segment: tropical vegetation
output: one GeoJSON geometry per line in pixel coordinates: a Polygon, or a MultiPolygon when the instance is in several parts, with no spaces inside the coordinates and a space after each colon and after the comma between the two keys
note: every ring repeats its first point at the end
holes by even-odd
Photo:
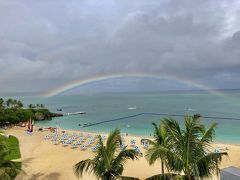
{"type": "Polygon", "coordinates": [[[31,104],[27,106],[29,107],[24,108],[24,106],[22,102],[18,100],[10,98],[5,101],[3,98],[0,98],[0,127],[3,126],[10,124],[18,124],[19,122],[23,122],[28,121],[30,117],[33,119],[37,120],[50,119],[53,115],[54,117],[54,113],[51,113],[48,109],[47,110],[43,104],[37,104],[35,105],[31,104]]]}
{"type": "Polygon", "coordinates": [[[152,164],[159,160],[162,162],[162,174],[156,175],[147,179],[155,179],[185,179],[190,180],[206,178],[211,178],[213,174],[218,174],[219,169],[218,168],[221,160],[221,156],[226,155],[228,153],[214,152],[210,151],[211,144],[210,144],[213,140],[217,124],[213,123],[208,129],[202,124],[201,119],[199,115],[195,116],[186,116],[185,118],[183,127],[174,119],[170,118],[166,118],[162,120],[158,126],[154,124],[155,133],[154,140],[149,140],[151,146],[147,152],[146,157],[150,164],[152,164]],[[164,166],[169,172],[170,173],[164,173],[164,166]]]}
{"type": "Polygon", "coordinates": [[[133,179],[135,178],[126,177],[122,177],[122,175],[124,168],[124,164],[125,164],[127,160],[133,160],[138,159],[136,151],[133,149],[128,149],[126,148],[128,147],[123,145],[122,140],[119,129],[116,129],[110,133],[106,142],[106,145],[104,145],[103,141],[101,137],[102,136],[98,136],[98,141],[99,147],[97,150],[93,159],[89,159],[83,160],[74,165],[74,169],[75,175],[79,178],[80,176],[81,178],[84,171],[91,173],[92,173],[99,179],[104,180],[125,179],[133,179]]]}
{"type": "Polygon", "coordinates": [[[4,137],[1,133],[0,138],[0,179],[9,180],[11,180],[15,179],[16,175],[20,172],[21,168],[21,162],[13,161],[14,159],[18,159],[21,157],[19,147],[18,141],[16,137],[12,136],[11,136],[8,138],[4,137]]]}

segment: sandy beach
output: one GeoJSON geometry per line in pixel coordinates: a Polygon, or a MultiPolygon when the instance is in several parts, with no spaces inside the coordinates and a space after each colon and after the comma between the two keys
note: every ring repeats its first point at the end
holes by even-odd
{"type": "MultiPolygon", "coordinates": [[[[21,154],[22,158],[21,159],[23,164],[22,167],[25,173],[21,173],[17,178],[19,180],[25,179],[26,180],[47,179],[48,180],[63,180],[70,179],[72,180],[77,179],[73,172],[73,165],[78,162],[87,158],[91,158],[93,155],[92,151],[90,150],[81,151],[80,148],[72,149],[68,146],[69,147],[64,147],[61,145],[55,145],[49,140],[44,140],[44,136],[49,133],[47,131],[39,132],[35,132],[31,135],[26,134],[25,128],[16,127],[6,130],[6,134],[14,135],[19,139],[20,145],[21,154]]],[[[144,157],[139,157],[139,160],[133,161],[128,161],[125,167],[123,175],[129,176],[136,177],[140,179],[145,179],[153,175],[161,173],[160,172],[161,167],[160,163],[156,163],[150,167],[149,165],[144,157]]],[[[213,144],[213,149],[225,149],[227,148],[226,152],[228,152],[228,157],[224,157],[221,164],[221,168],[232,166],[240,167],[240,145],[224,144],[213,144]]],[[[124,136],[125,142],[126,145],[130,145],[130,140],[135,139],[138,145],[144,154],[146,153],[140,144],[140,137],[124,136]]],[[[82,178],[83,180],[96,179],[95,177],[88,174],[84,174],[82,178]]],[[[216,176],[214,179],[218,179],[216,176]]]]}

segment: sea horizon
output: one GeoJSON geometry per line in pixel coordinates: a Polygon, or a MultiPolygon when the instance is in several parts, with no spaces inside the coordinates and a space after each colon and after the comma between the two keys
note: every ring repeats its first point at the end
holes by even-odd
{"type": "MultiPolygon", "coordinates": [[[[69,94],[66,92],[61,93],[55,96],[63,96],[82,95],[103,94],[122,94],[141,93],[179,93],[200,92],[207,93],[213,91],[217,91],[225,93],[230,92],[235,92],[240,93],[240,88],[226,88],[228,89],[220,88],[214,88],[210,89],[175,89],[163,90],[141,91],[127,91],[129,90],[123,91],[112,91],[86,92],[82,92],[74,93],[72,92],[69,94]]],[[[28,92],[20,91],[18,92],[0,92],[0,97],[6,98],[23,96],[46,97],[42,94],[45,94],[41,91],[37,92],[28,92]]]]}
{"type": "Polygon", "coordinates": [[[151,124],[153,122],[159,123],[160,119],[167,117],[173,117],[181,124],[185,115],[202,114],[204,124],[208,126],[214,122],[218,122],[218,127],[216,131],[216,142],[238,144],[240,141],[240,134],[237,127],[240,127],[240,114],[238,110],[240,107],[239,98],[240,100],[240,90],[229,91],[224,91],[224,94],[214,94],[213,92],[203,91],[197,91],[162,92],[135,92],[107,93],[72,95],[62,95],[50,97],[28,96],[18,96],[17,98],[22,101],[25,106],[28,104],[43,104],[53,112],[58,112],[63,114],[82,111],[87,113],[84,115],[77,115],[57,117],[49,121],[39,121],[35,124],[42,126],[50,126],[54,127],[58,126],[63,129],[76,130],[90,132],[103,132],[107,133],[115,128],[120,128],[123,133],[127,133],[133,135],[152,136],[153,128],[151,124]],[[57,109],[62,109],[61,112],[57,111],[57,109]],[[211,118],[203,118],[205,117],[213,117],[211,118]]]}

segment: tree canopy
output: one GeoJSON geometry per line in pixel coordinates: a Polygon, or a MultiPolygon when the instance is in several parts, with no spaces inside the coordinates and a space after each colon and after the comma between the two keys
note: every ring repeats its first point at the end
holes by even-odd
{"type": "MultiPolygon", "coordinates": [[[[156,139],[153,141],[152,145],[147,154],[147,158],[150,164],[154,163],[159,158],[165,162],[167,168],[170,172],[183,173],[182,178],[190,180],[200,178],[211,178],[213,174],[218,174],[219,169],[218,169],[222,154],[223,155],[227,155],[227,153],[218,153],[210,151],[211,141],[212,143],[215,133],[216,123],[214,123],[207,129],[202,123],[199,116],[186,116],[184,121],[184,125],[182,128],[180,125],[175,119],[170,118],[166,118],[161,121],[159,127],[155,127],[155,135],[156,139]],[[167,142],[167,144],[158,141],[158,137],[163,137],[157,133],[162,132],[164,128],[165,139],[167,142]]],[[[163,178],[164,174],[157,176],[163,178]]],[[[166,177],[170,178],[169,173],[166,177]]]]}
{"type": "MultiPolygon", "coordinates": [[[[137,159],[137,154],[135,150],[133,149],[127,149],[127,146],[123,146],[121,149],[122,141],[119,129],[116,129],[110,133],[106,142],[106,145],[104,145],[103,141],[100,135],[98,137],[99,148],[97,150],[93,159],[88,159],[78,162],[74,167],[74,171],[77,177],[81,177],[84,171],[86,171],[94,174],[98,179],[105,180],[112,180],[120,178],[123,172],[124,168],[124,165],[128,159],[133,160],[137,159]]],[[[130,179],[129,177],[125,177],[125,179],[130,179]]]]}
{"type": "Polygon", "coordinates": [[[22,102],[18,100],[10,98],[5,101],[4,100],[3,98],[0,98],[0,126],[3,126],[7,124],[17,124],[20,122],[24,122],[29,120],[29,118],[31,118],[37,120],[50,119],[53,114],[48,109],[47,110],[43,104],[39,104],[35,105],[31,104],[29,105],[25,108],[22,102]]]}

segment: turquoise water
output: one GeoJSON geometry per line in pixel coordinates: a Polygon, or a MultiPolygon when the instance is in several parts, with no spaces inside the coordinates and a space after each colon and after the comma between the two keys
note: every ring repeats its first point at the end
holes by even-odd
{"type": "MultiPolygon", "coordinates": [[[[75,115],[59,117],[49,121],[36,122],[38,124],[44,126],[55,126],[57,125],[64,129],[70,129],[84,131],[107,132],[115,128],[120,128],[123,133],[148,136],[152,133],[153,129],[151,123],[154,122],[159,122],[160,119],[168,116],[164,115],[144,115],[117,121],[109,122],[88,127],[81,126],[86,123],[93,123],[136,114],[144,112],[151,113],[159,113],[178,114],[182,115],[199,113],[204,116],[240,118],[240,92],[225,92],[225,96],[213,94],[205,92],[189,92],[167,93],[117,93],[85,95],[79,95],[57,96],[48,98],[32,97],[17,97],[20,99],[26,104],[33,103],[44,103],[51,111],[56,112],[57,108],[62,108],[64,113],[82,111],[88,112],[86,115],[75,115]],[[136,109],[127,109],[130,107],[136,107],[136,109]]],[[[218,122],[218,127],[216,133],[216,141],[226,143],[240,143],[240,120],[230,120],[216,118],[212,119],[203,118],[203,121],[207,126],[213,122],[218,122]]],[[[183,117],[173,117],[182,123],[183,121],[183,117]]]]}

